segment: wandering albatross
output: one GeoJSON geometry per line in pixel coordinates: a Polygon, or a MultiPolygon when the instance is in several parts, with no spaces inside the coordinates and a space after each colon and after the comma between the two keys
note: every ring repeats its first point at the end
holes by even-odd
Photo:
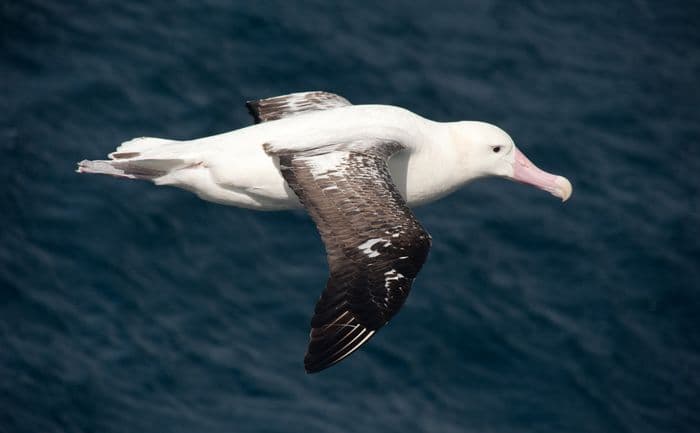
{"type": "Polygon", "coordinates": [[[445,123],[431,121],[399,107],[382,105],[353,105],[341,96],[325,92],[304,92],[247,102],[247,106],[255,121],[254,125],[219,135],[184,141],[144,137],[125,142],[109,155],[109,160],[81,161],[77,172],[105,174],[123,178],[152,180],[156,185],[173,185],[193,192],[203,199],[227,205],[263,210],[280,210],[304,207],[315,223],[325,245],[330,274],[311,321],[310,341],[304,362],[307,373],[317,372],[341,361],[364,344],[397,313],[406,300],[412,284],[428,255],[432,239],[409,208],[436,200],[474,179],[487,176],[500,176],[536,186],[564,200],[570,197],[572,188],[568,179],[541,171],[517,149],[509,135],[499,128],[483,122],[465,121],[445,123]]]}

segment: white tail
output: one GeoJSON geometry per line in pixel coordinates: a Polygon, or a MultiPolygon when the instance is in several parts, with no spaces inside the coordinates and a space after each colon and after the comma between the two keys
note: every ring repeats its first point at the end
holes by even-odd
{"type": "Polygon", "coordinates": [[[160,148],[179,141],[148,137],[140,137],[123,143],[113,152],[108,155],[111,160],[84,160],[78,163],[77,172],[82,173],[102,174],[131,179],[147,179],[152,180],[163,176],[174,170],[188,166],[187,162],[182,159],[165,157],[160,158],[161,149],[160,148]]]}
{"type": "Polygon", "coordinates": [[[129,160],[84,160],[78,163],[77,172],[81,173],[102,174],[131,179],[147,179],[152,180],[164,176],[174,170],[188,166],[184,160],[178,159],[133,159],[129,160]]]}

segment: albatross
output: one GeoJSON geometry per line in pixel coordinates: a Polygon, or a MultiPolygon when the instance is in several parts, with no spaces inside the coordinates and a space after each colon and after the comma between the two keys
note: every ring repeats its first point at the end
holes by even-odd
{"type": "Polygon", "coordinates": [[[202,199],[228,205],[260,210],[283,210],[303,207],[315,223],[326,249],[329,275],[311,321],[310,339],[304,361],[307,373],[318,372],[341,361],[358,349],[395,316],[408,297],[413,282],[427,258],[432,239],[410,209],[437,200],[478,177],[499,176],[535,186],[565,201],[571,196],[572,188],[568,179],[540,170],[517,148],[509,135],[494,125],[478,121],[434,122],[400,107],[384,105],[353,105],[344,97],[314,90],[247,102],[247,106],[256,124],[214,136],[184,141],[145,137],[133,139],[122,144],[104,160],[85,160],[78,163],[77,172],[104,174],[122,178],[150,180],[157,185],[171,185],[194,192],[202,199]]]}

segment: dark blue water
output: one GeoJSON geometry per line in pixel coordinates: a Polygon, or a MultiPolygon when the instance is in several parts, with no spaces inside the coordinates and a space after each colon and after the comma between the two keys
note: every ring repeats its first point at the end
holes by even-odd
{"type": "Polygon", "coordinates": [[[588,2],[357,2],[351,7],[328,2],[209,2],[158,1],[2,2],[0,13],[0,432],[690,432],[700,425],[700,59],[700,8],[697,2],[602,1],[588,2]],[[572,179],[575,194],[564,206],[543,192],[501,180],[481,180],[416,213],[434,237],[432,253],[401,313],[362,350],[329,371],[308,377],[302,364],[311,312],[327,276],[324,251],[310,219],[302,212],[259,213],[207,203],[184,191],[73,173],[76,160],[102,158],[124,139],[145,135],[184,139],[224,132],[250,124],[243,100],[311,89],[334,91],[357,103],[397,104],[436,120],[482,119],[504,127],[536,164],[572,179]]]}

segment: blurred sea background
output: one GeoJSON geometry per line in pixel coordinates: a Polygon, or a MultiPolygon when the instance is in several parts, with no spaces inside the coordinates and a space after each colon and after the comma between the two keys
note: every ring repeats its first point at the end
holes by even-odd
{"type": "Polygon", "coordinates": [[[548,2],[544,1],[374,2],[83,1],[60,2],[2,1],[0,18],[0,432],[691,432],[700,429],[700,58],[700,3],[692,1],[548,2]],[[302,211],[264,213],[210,204],[187,192],[140,182],[74,174],[76,160],[102,158],[121,142],[139,135],[186,139],[221,133],[251,124],[243,101],[305,90],[328,90],[357,103],[397,104],[436,121],[483,120],[502,126],[536,165],[571,178],[575,195],[564,205],[541,191],[499,179],[480,180],[416,212],[434,238],[431,254],[403,310],[371,342],[341,364],[314,376],[303,373],[310,315],[327,277],[324,250],[310,218],[302,211]]]}

